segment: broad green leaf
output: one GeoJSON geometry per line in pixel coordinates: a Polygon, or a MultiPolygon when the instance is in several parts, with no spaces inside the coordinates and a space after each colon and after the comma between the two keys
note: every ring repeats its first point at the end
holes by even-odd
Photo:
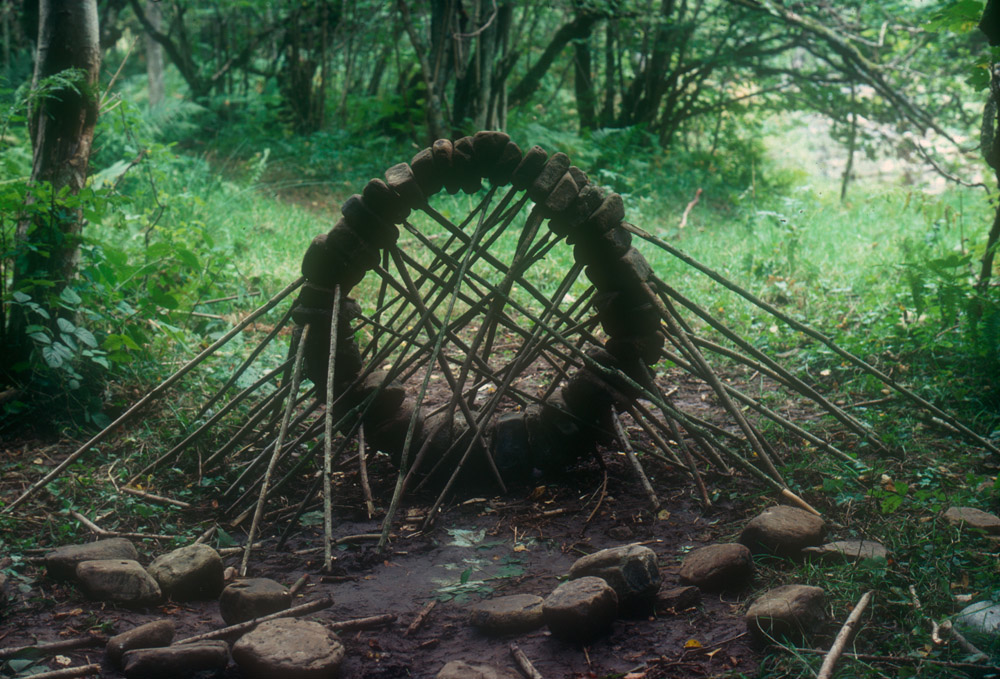
{"type": "Polygon", "coordinates": [[[82,302],[82,298],[70,287],[66,287],[61,291],[59,296],[62,301],[69,305],[75,306],[80,304],[82,302]]]}
{"type": "Polygon", "coordinates": [[[93,334],[88,330],[78,326],[75,330],[74,334],[77,340],[83,344],[92,348],[96,348],[98,344],[93,334]]]}
{"type": "Polygon", "coordinates": [[[76,329],[75,325],[71,322],[64,318],[57,318],[57,325],[60,330],[65,333],[73,333],[76,329]]]}
{"type": "Polygon", "coordinates": [[[62,345],[55,344],[43,347],[42,350],[43,359],[50,368],[57,369],[64,365],[64,360],[63,355],[54,347],[62,345]]]}

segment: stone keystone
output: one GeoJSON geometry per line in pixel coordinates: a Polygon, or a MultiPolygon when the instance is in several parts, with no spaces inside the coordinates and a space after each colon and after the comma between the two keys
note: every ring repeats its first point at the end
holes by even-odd
{"type": "Polygon", "coordinates": [[[778,505],[767,509],[749,522],[742,533],[739,541],[755,553],[769,553],[786,556],[798,556],[802,548],[821,544],[826,533],[826,525],[822,518],[799,508],[782,505],[778,505]]]}

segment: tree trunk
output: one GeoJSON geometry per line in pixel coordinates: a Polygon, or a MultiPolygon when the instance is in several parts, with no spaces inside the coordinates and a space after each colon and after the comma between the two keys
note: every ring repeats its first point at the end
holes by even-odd
{"type": "MultiPolygon", "coordinates": [[[[76,195],[85,185],[99,102],[97,85],[100,63],[99,30],[96,0],[41,0],[39,7],[39,28],[35,67],[32,85],[36,89],[42,80],[70,69],[80,69],[84,75],[75,88],[64,87],[41,99],[31,113],[30,124],[33,146],[33,163],[30,181],[32,185],[51,184],[51,208],[42,218],[22,220],[17,226],[12,290],[30,295],[44,308],[54,307],[48,301],[59,294],[74,275],[78,265],[82,217],[78,209],[61,209],[56,197],[62,189],[76,195]]],[[[29,346],[25,331],[27,320],[14,306],[9,318],[5,369],[28,357],[29,346]]]]}
{"type": "Polygon", "coordinates": [[[850,118],[850,127],[848,141],[848,152],[846,164],[842,178],[840,197],[840,203],[845,202],[848,188],[852,173],[856,146],[857,129],[858,125],[856,106],[856,88],[852,82],[850,102],[851,103],[850,118]]]}
{"type": "Polygon", "coordinates": [[[596,128],[596,100],[593,82],[590,45],[587,41],[579,40],[574,42],[574,78],[575,94],[581,131],[586,130],[592,130],[596,128]]]}
{"type": "MultiPolygon", "coordinates": [[[[162,46],[148,34],[145,36],[147,69],[149,85],[149,108],[155,108],[162,102],[164,95],[164,59],[162,46]]],[[[151,0],[147,4],[147,17],[157,31],[162,30],[162,17],[158,1],[151,0]]]]}

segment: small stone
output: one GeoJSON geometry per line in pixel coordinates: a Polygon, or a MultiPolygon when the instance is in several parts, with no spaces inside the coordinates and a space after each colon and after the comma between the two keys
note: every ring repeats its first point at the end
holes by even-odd
{"type": "Polygon", "coordinates": [[[613,588],[601,577],[586,576],[564,582],[543,601],[544,620],[555,637],[567,641],[586,643],[609,631],[612,624],[618,613],[618,597],[613,588]]]}
{"type": "MultiPolygon", "coordinates": [[[[367,437],[374,448],[387,454],[398,464],[407,433],[416,406],[414,397],[406,396],[397,411],[388,418],[366,432],[367,437]]],[[[415,442],[422,439],[424,428],[424,413],[418,409],[413,436],[415,442]]]]}
{"type": "Polygon", "coordinates": [[[782,505],[778,505],[767,509],[749,522],[741,534],[740,542],[748,547],[753,553],[770,553],[779,555],[792,556],[800,554],[802,548],[822,544],[826,531],[826,525],[822,518],[799,508],[782,505]]]}
{"type": "Polygon", "coordinates": [[[449,661],[435,676],[435,679],[519,679],[519,675],[506,670],[483,664],[472,664],[459,660],[449,661]]]}
{"type": "Polygon", "coordinates": [[[338,676],[345,654],[345,650],[337,635],[320,623],[290,618],[269,621],[261,624],[238,640],[234,646],[232,654],[242,673],[249,679],[324,679],[338,676]]]}
{"type": "Polygon", "coordinates": [[[759,641],[767,643],[773,639],[779,640],[783,637],[796,641],[805,639],[817,632],[826,620],[826,599],[824,590],[818,587],[792,584],[778,587],[768,591],[755,601],[746,614],[745,618],[749,633],[759,641]]]}
{"type": "Polygon", "coordinates": [[[45,564],[49,576],[58,579],[71,579],[75,576],[77,565],[83,561],[119,559],[132,560],[138,560],[139,556],[135,547],[129,540],[122,538],[111,538],[85,544],[62,546],[45,555],[45,564]]]}
{"type": "Polygon", "coordinates": [[[126,679],[201,679],[220,675],[224,672],[229,661],[229,647],[225,641],[208,641],[158,648],[139,649],[127,651],[123,658],[126,679]]]}
{"type": "Polygon", "coordinates": [[[536,145],[531,148],[524,154],[522,159],[513,171],[510,182],[513,188],[517,190],[525,190],[532,184],[544,166],[548,157],[547,153],[540,147],[536,145]]]}
{"type": "Polygon", "coordinates": [[[364,413],[364,424],[369,431],[392,417],[399,409],[406,397],[406,390],[397,380],[387,381],[388,371],[376,371],[368,375],[357,389],[357,396],[359,401],[363,401],[375,394],[373,400],[364,413]]]}
{"type": "Polygon", "coordinates": [[[502,415],[498,418],[494,427],[491,445],[491,452],[498,471],[505,480],[519,480],[528,476],[532,468],[531,450],[524,412],[509,412],[502,415]]]}
{"type": "Polygon", "coordinates": [[[625,255],[632,246],[632,234],[622,227],[618,226],[600,234],[579,235],[573,250],[575,262],[586,265],[597,265],[618,259],[625,255]]]}
{"type": "Polygon", "coordinates": [[[221,616],[228,626],[280,611],[286,610],[290,607],[292,597],[289,590],[274,580],[264,578],[252,578],[237,581],[227,586],[222,592],[219,603],[221,616]]]}
{"type": "Polygon", "coordinates": [[[944,518],[953,525],[957,525],[966,524],[970,527],[980,530],[992,535],[1000,535],[1000,518],[993,514],[973,507],[953,507],[948,508],[944,514],[944,518]]]}
{"type": "Polygon", "coordinates": [[[676,611],[684,610],[695,606],[699,604],[701,600],[701,591],[698,587],[692,586],[683,586],[659,591],[656,598],[656,610],[661,610],[670,609],[676,611]]]}
{"type": "Polygon", "coordinates": [[[474,605],[470,611],[470,624],[487,634],[501,635],[525,633],[539,628],[544,625],[542,605],[544,601],[543,597],[527,594],[519,594],[493,598],[474,605]]]}
{"type": "Polygon", "coordinates": [[[579,193],[579,189],[571,174],[567,171],[545,199],[543,205],[548,214],[556,214],[564,212],[575,199],[579,193]]]}
{"type": "Polygon", "coordinates": [[[474,150],[474,160],[476,169],[479,175],[483,177],[488,176],[500,158],[506,146],[510,141],[509,134],[497,131],[479,131],[471,138],[474,150]]]}
{"type": "Polygon", "coordinates": [[[389,188],[383,180],[374,177],[365,187],[362,192],[363,203],[377,216],[384,221],[395,224],[399,224],[409,216],[411,209],[403,203],[397,194],[389,188]]]}
{"type": "Polygon", "coordinates": [[[514,171],[523,158],[523,154],[517,144],[513,142],[508,142],[502,150],[500,157],[488,176],[489,181],[495,186],[502,186],[510,183],[514,171]]]}
{"type": "Polygon", "coordinates": [[[728,591],[738,590],[747,584],[753,575],[753,560],[750,550],[742,544],[717,544],[700,548],[691,552],[683,561],[679,575],[681,582],[711,591],[723,590],[728,591]]]}
{"type": "Polygon", "coordinates": [[[565,235],[569,243],[575,243],[584,233],[580,228],[603,202],[606,194],[602,188],[594,184],[590,183],[581,187],[578,195],[564,213],[551,219],[549,223],[551,230],[558,235],[565,235]]]}
{"type": "Polygon", "coordinates": [[[589,183],[589,178],[585,172],[580,168],[574,165],[569,168],[569,172],[577,186],[581,189],[589,183]]]}
{"type": "MultiPolygon", "coordinates": [[[[334,230],[349,228],[358,237],[374,249],[385,247],[395,242],[398,237],[398,230],[395,225],[382,219],[366,205],[360,194],[353,194],[340,206],[343,219],[332,229],[328,239],[327,247],[331,252],[340,253],[342,260],[350,257],[352,252],[360,250],[354,241],[347,241],[347,233],[333,234],[334,230]]],[[[414,190],[419,191],[411,172],[409,176],[414,190]]],[[[408,169],[407,164],[402,165],[408,169]]]]}
{"type": "Polygon", "coordinates": [[[399,163],[386,170],[384,174],[386,183],[400,198],[403,204],[410,208],[416,208],[426,203],[426,199],[419,187],[411,169],[407,163],[399,163]]]}
{"type": "Polygon", "coordinates": [[[220,556],[216,550],[206,544],[193,544],[157,557],[148,567],[148,571],[157,581],[164,595],[178,601],[201,599],[216,599],[224,587],[224,565],[220,556]]]}
{"type": "Polygon", "coordinates": [[[625,216],[623,200],[619,194],[613,193],[606,197],[601,204],[584,223],[581,228],[584,232],[601,233],[620,225],[625,216]]]}
{"type": "Polygon", "coordinates": [[[608,536],[617,541],[625,541],[634,537],[634,531],[628,525],[618,525],[608,529],[608,536]]]}
{"type": "Polygon", "coordinates": [[[462,191],[469,194],[475,193],[482,188],[481,177],[475,166],[474,159],[475,153],[471,137],[466,136],[454,141],[452,161],[454,174],[457,178],[462,191]]]}
{"type": "Polygon", "coordinates": [[[567,173],[571,163],[570,159],[565,153],[557,152],[550,157],[528,188],[528,196],[536,203],[543,203],[553,190],[562,177],[567,173]]]}
{"type": "Polygon", "coordinates": [[[803,555],[813,556],[823,561],[833,563],[853,563],[865,560],[877,560],[886,561],[888,557],[888,550],[880,543],[869,540],[848,540],[829,543],[816,547],[806,547],[802,549],[803,555]]]}
{"type": "Polygon", "coordinates": [[[443,179],[443,173],[439,171],[434,161],[433,154],[431,148],[425,148],[413,157],[410,162],[410,166],[422,194],[426,197],[433,196],[441,190],[444,184],[443,179]]]}
{"type": "Polygon", "coordinates": [[[616,592],[619,605],[624,610],[650,609],[661,581],[656,553],[644,545],[631,544],[602,550],[580,558],[574,563],[569,572],[570,580],[591,576],[605,580],[616,592]]]}
{"type": "Polygon", "coordinates": [[[90,598],[99,601],[108,601],[127,606],[145,606],[154,604],[162,600],[162,593],[156,581],[137,561],[124,559],[115,560],[94,560],[81,562],[76,569],[76,578],[85,594],[90,598]]]}
{"type": "Polygon", "coordinates": [[[106,653],[110,661],[117,667],[121,667],[124,654],[129,650],[169,646],[175,635],[175,626],[173,620],[163,619],[144,624],[110,638],[107,643],[106,653]]]}

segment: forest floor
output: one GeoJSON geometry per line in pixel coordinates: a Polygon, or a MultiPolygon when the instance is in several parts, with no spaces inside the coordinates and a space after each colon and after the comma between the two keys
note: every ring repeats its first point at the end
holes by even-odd
{"type": "MultiPolygon", "coordinates": [[[[545,677],[620,677],[632,671],[645,678],[753,675],[759,656],[746,635],[743,612],[755,589],[703,596],[699,604],[683,610],[658,610],[648,616],[619,619],[610,633],[586,647],[558,641],[544,629],[508,638],[490,638],[468,625],[468,606],[490,596],[524,593],[546,596],[559,584],[576,558],[603,548],[636,542],[649,546],[659,556],[664,590],[679,586],[677,571],[686,552],[704,545],[735,540],[754,509],[755,490],[738,478],[714,478],[716,488],[726,491],[709,511],[702,510],[690,480],[647,461],[648,472],[662,506],[654,513],[623,453],[602,449],[603,466],[588,458],[561,477],[511,489],[507,496],[456,494],[428,533],[419,532],[419,522],[433,502],[433,495],[409,497],[387,553],[377,557],[371,542],[348,542],[337,547],[332,576],[322,574],[322,526],[307,521],[278,552],[273,532],[254,553],[249,575],[273,578],[289,587],[303,575],[310,578],[292,605],[330,596],[334,605],[308,617],[326,622],[389,613],[398,616],[390,627],[341,635],[347,649],[343,679],[431,677],[449,660],[487,663],[514,670],[508,646],[514,640],[545,677]],[[404,634],[418,612],[433,600],[437,602],[418,632],[404,634]]],[[[0,554],[18,561],[17,575],[7,587],[12,600],[0,615],[0,649],[90,635],[111,635],[165,616],[175,622],[178,639],[223,627],[216,602],[168,602],[152,609],[132,610],[86,600],[75,587],[47,579],[39,557],[47,548],[42,539],[30,554],[0,554]]],[[[336,506],[335,537],[378,533],[381,515],[368,519],[355,476],[342,477],[336,506]]],[[[22,440],[2,445],[0,456],[9,468],[20,458],[35,458],[43,448],[50,464],[72,449],[71,441],[47,446],[44,441],[22,440]]],[[[59,499],[42,494],[17,525],[21,531],[39,531],[38,522],[74,522],[60,510],[59,499]]],[[[60,652],[61,659],[43,658],[40,663],[52,669],[103,661],[101,647],[60,652]]],[[[371,465],[372,485],[377,503],[386,504],[396,476],[387,459],[371,465]]],[[[678,375],[679,405],[709,410],[704,385],[678,375]]],[[[8,474],[0,484],[0,497],[10,502],[25,482],[8,474]]],[[[145,563],[169,548],[151,540],[136,541],[145,563]]],[[[140,517],[115,516],[117,531],[147,531],[140,517]]],[[[214,509],[207,503],[182,513],[203,518],[214,509]]],[[[122,676],[104,660],[101,677],[122,676]]],[[[240,554],[226,556],[226,565],[239,566],[240,554]]],[[[638,430],[634,442],[638,450],[646,446],[638,430]]],[[[233,666],[227,676],[239,677],[233,666]]]]}

